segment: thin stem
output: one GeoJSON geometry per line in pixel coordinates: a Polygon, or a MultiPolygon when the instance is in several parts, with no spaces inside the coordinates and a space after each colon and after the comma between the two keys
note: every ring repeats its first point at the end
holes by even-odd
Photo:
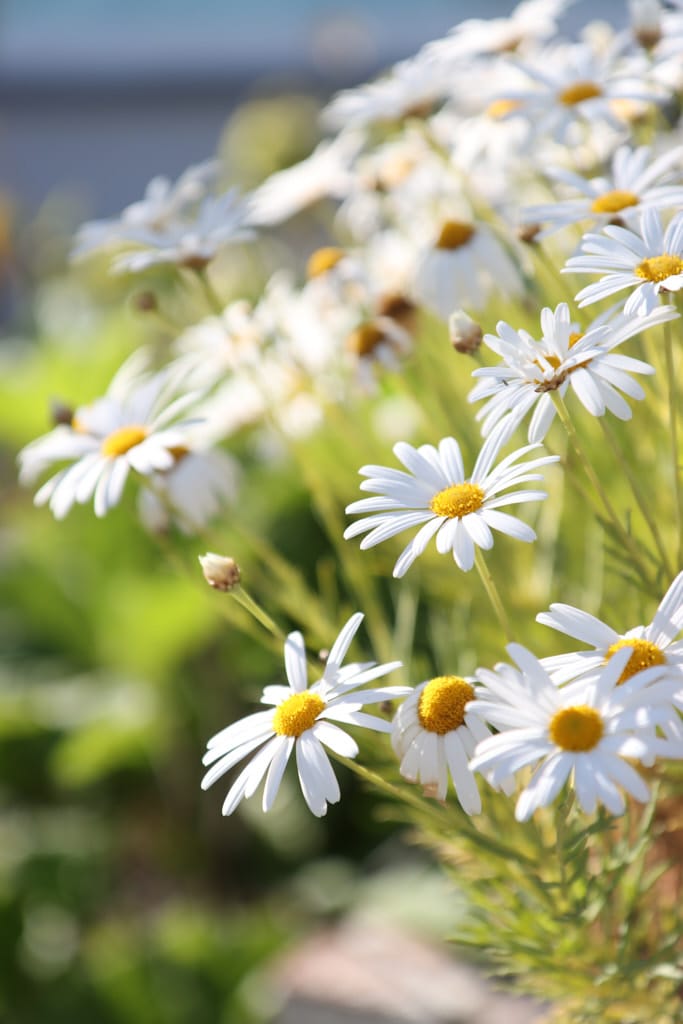
{"type": "Polygon", "coordinates": [[[666,369],[669,409],[669,426],[671,446],[674,497],[676,516],[676,535],[678,539],[677,561],[679,566],[683,560],[683,495],[681,489],[681,481],[679,467],[678,444],[677,382],[675,372],[673,340],[670,322],[666,322],[664,326],[666,369]]]}
{"type": "Polygon", "coordinates": [[[475,565],[492,606],[500,624],[507,642],[512,641],[512,635],[509,620],[494,581],[479,548],[475,548],[475,565]]]}
{"type": "Polygon", "coordinates": [[[591,484],[598,495],[613,526],[621,541],[628,550],[639,568],[644,580],[648,579],[648,570],[643,561],[640,550],[632,535],[624,528],[592,464],[584,451],[565,404],[559,393],[555,392],[555,401],[558,415],[567,433],[573,448],[591,484]]]}
{"type": "Polygon", "coordinates": [[[240,585],[229,592],[236,601],[242,607],[257,621],[275,637],[283,641],[285,637],[284,632],[250,594],[240,585]]]}
{"type": "Polygon", "coordinates": [[[668,556],[657,522],[652,514],[649,497],[642,492],[641,483],[628,460],[624,456],[623,450],[604,416],[599,418],[602,428],[619,464],[628,480],[635,500],[650,530],[659,553],[665,575],[671,577],[673,573],[668,556]]]}
{"type": "Polygon", "coordinates": [[[206,266],[193,268],[209,306],[212,312],[218,315],[222,314],[225,308],[225,304],[215,290],[210,280],[206,266]]]}

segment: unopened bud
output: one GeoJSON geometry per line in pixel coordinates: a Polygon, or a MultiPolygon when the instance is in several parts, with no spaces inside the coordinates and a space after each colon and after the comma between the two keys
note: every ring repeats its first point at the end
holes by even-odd
{"type": "Polygon", "coordinates": [[[462,310],[456,310],[449,318],[449,333],[452,346],[457,351],[464,354],[474,353],[480,347],[483,337],[483,332],[481,326],[462,310]]]}
{"type": "Polygon", "coordinates": [[[526,223],[518,226],[517,231],[517,236],[520,241],[528,245],[535,243],[542,226],[538,223],[526,223]]]}
{"type": "Polygon", "coordinates": [[[134,308],[140,312],[155,312],[158,308],[158,303],[157,298],[154,292],[150,290],[145,290],[135,293],[132,297],[131,301],[134,308]]]}
{"type": "Polygon", "coordinates": [[[660,41],[662,37],[661,18],[661,8],[658,0],[630,0],[630,11],[633,34],[642,47],[649,50],[654,48],[660,41]]]}
{"type": "Polygon", "coordinates": [[[211,552],[199,557],[204,577],[210,586],[220,591],[226,592],[231,590],[239,584],[241,575],[239,567],[234,559],[211,552]]]}
{"type": "Polygon", "coordinates": [[[59,399],[53,398],[50,402],[50,418],[54,426],[61,425],[71,426],[72,424],[74,413],[73,409],[59,399]]]}

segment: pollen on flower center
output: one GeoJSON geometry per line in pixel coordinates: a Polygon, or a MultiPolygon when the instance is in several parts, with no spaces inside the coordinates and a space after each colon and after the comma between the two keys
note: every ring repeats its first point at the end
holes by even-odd
{"type": "Polygon", "coordinates": [[[444,223],[440,231],[436,244],[436,248],[450,251],[459,248],[467,243],[472,237],[475,232],[474,226],[466,222],[454,220],[449,220],[444,223]]]}
{"type": "Polygon", "coordinates": [[[420,696],[418,706],[418,719],[423,728],[428,731],[443,735],[461,726],[465,720],[465,707],[468,702],[474,699],[475,693],[473,686],[460,677],[454,676],[439,676],[428,682],[420,696]]]}
{"type": "Polygon", "coordinates": [[[569,337],[569,347],[572,347],[581,340],[584,336],[584,332],[570,332],[569,337]]]}
{"type": "Polygon", "coordinates": [[[112,457],[124,455],[125,453],[145,440],[148,435],[148,430],[144,427],[137,425],[131,425],[119,428],[104,438],[101,444],[101,451],[103,455],[112,457]]]}
{"type": "Polygon", "coordinates": [[[429,508],[435,515],[450,518],[460,518],[477,511],[482,507],[485,495],[484,491],[478,484],[466,482],[447,487],[434,495],[429,504],[429,508]]]}
{"type": "Polygon", "coordinates": [[[578,705],[559,710],[553,716],[549,725],[549,733],[551,741],[564,750],[575,752],[583,752],[593,749],[599,742],[603,735],[604,727],[602,718],[597,710],[586,705],[578,705]]]}
{"type": "Polygon", "coordinates": [[[595,213],[616,213],[628,207],[635,206],[639,204],[639,198],[635,193],[624,190],[613,190],[604,193],[594,199],[591,205],[591,211],[595,213]]]}
{"type": "Polygon", "coordinates": [[[344,251],[338,247],[330,246],[317,249],[310,256],[307,262],[306,273],[309,279],[320,276],[337,265],[344,256],[344,251]]]}
{"type": "Polygon", "coordinates": [[[522,105],[520,100],[507,98],[501,98],[491,102],[485,112],[486,116],[494,120],[501,120],[511,113],[519,109],[522,105]]]}
{"type": "Polygon", "coordinates": [[[622,673],[617,682],[620,685],[642,670],[666,663],[666,657],[659,647],[648,640],[638,639],[622,638],[610,646],[607,651],[608,662],[616,652],[626,647],[632,647],[633,651],[622,673]]]}
{"type": "Polygon", "coordinates": [[[346,340],[346,346],[348,350],[355,355],[360,356],[370,356],[374,350],[385,338],[385,333],[375,324],[370,320],[351,331],[346,340]]]}
{"type": "Polygon", "coordinates": [[[558,98],[561,103],[566,106],[572,106],[589,99],[598,97],[602,95],[602,90],[596,83],[589,81],[577,81],[564,89],[558,94],[558,98]]]}
{"type": "Polygon", "coordinates": [[[642,279],[652,282],[662,282],[671,276],[683,273],[683,259],[677,256],[668,254],[664,254],[647,258],[635,267],[635,274],[642,279]]]}
{"type": "Polygon", "coordinates": [[[276,708],[273,718],[273,728],[276,734],[283,736],[298,737],[304,732],[312,727],[318,717],[325,707],[325,703],[319,695],[310,692],[294,693],[276,708]]]}

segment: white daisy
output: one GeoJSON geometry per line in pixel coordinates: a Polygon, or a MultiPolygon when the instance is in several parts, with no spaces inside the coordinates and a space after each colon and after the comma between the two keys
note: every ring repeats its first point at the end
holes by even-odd
{"type": "Polygon", "coordinates": [[[590,219],[599,226],[615,220],[630,222],[646,208],[657,209],[683,206],[683,184],[669,184],[673,176],[680,179],[683,156],[683,147],[677,147],[652,160],[650,147],[644,146],[633,149],[628,146],[620,146],[612,158],[611,174],[588,179],[564,168],[552,168],[546,173],[561,185],[565,185],[579,193],[580,197],[527,207],[522,212],[524,220],[529,223],[540,222],[548,225],[541,234],[546,234],[572,223],[590,219]]]}
{"type": "Polygon", "coordinates": [[[646,668],[661,666],[667,670],[667,678],[677,678],[683,698],[683,640],[675,640],[683,628],[683,571],[674,580],[661,601],[651,623],[637,626],[622,634],[590,614],[572,606],[560,603],[551,604],[549,612],[539,613],[537,621],[588,645],[593,649],[546,658],[543,663],[557,684],[595,673],[620,650],[627,648],[632,652],[619,680],[624,681],[646,668]]]}
{"type": "Polygon", "coordinates": [[[415,286],[415,293],[418,299],[445,321],[455,307],[463,307],[474,310],[481,310],[491,295],[514,296],[522,292],[522,279],[511,257],[492,232],[485,224],[456,219],[448,219],[443,222],[429,245],[418,258],[415,286]]]}
{"type": "Polygon", "coordinates": [[[115,257],[112,263],[112,272],[117,273],[139,273],[154,265],[171,263],[192,268],[201,268],[211,261],[224,246],[249,240],[254,237],[254,232],[248,225],[248,207],[234,188],[220,196],[208,196],[203,199],[192,217],[178,218],[159,228],[141,226],[130,230],[125,243],[129,250],[115,257]]]}
{"type": "Polygon", "coordinates": [[[582,289],[575,298],[580,306],[586,306],[628,288],[633,289],[624,306],[625,314],[641,316],[650,312],[657,306],[660,292],[675,292],[683,288],[683,212],[677,214],[664,231],[657,211],[649,209],[641,213],[640,234],[623,227],[606,226],[601,234],[587,234],[582,241],[581,250],[584,255],[570,257],[562,273],[588,272],[605,274],[601,280],[582,289]]]}
{"type": "Polygon", "coordinates": [[[276,225],[323,198],[343,199],[350,192],[353,180],[351,166],[363,143],[363,136],[358,133],[346,131],[331,140],[323,140],[306,159],[274,174],[253,191],[248,201],[248,223],[258,226],[276,225]]]}
{"type": "Polygon", "coordinates": [[[646,317],[628,317],[622,314],[607,322],[600,317],[583,333],[571,319],[567,303],[560,303],[554,311],[546,307],[541,313],[541,339],[537,340],[523,330],[516,331],[503,320],[497,324],[497,335],[485,334],[484,343],[504,361],[496,367],[479,368],[471,374],[479,380],[468,396],[470,402],[487,399],[475,418],[482,421],[482,433],[486,436],[506,415],[512,431],[518,426],[530,410],[534,410],[528,426],[528,440],[532,443],[543,441],[557,412],[553,394],[557,391],[562,398],[570,386],[586,410],[594,416],[603,416],[607,410],[622,420],[631,419],[632,411],[620,391],[633,399],[642,399],[645,393],[639,384],[630,377],[630,373],[653,374],[654,368],[643,361],[614,352],[616,347],[648,327],[676,318],[678,314],[674,306],[659,307],[646,317]]]}
{"type": "Polygon", "coordinates": [[[411,688],[395,686],[357,692],[357,688],[400,667],[400,661],[379,665],[372,663],[341,665],[364,615],[356,612],[345,624],[331,648],[322,677],[309,686],[304,640],[299,632],[290,632],[284,645],[285,668],[288,685],[271,685],[264,688],[261,703],[272,706],[267,710],[255,713],[222,730],[209,740],[203,763],[212,766],[201,781],[205,790],[247,755],[254,755],[233,783],[223,804],[223,815],[231,814],[243,798],[251,798],[265,776],[262,806],[265,813],[273,806],[290,754],[295,750],[299,780],[306,803],[315,816],[324,816],[328,804],[340,800],[339,787],[324,746],[343,757],[354,758],[359,751],[356,742],[334,723],[360,726],[384,733],[391,732],[391,723],[361,711],[364,705],[375,704],[409,693],[411,688]]]}
{"type": "Polygon", "coordinates": [[[380,122],[391,121],[410,116],[423,116],[448,94],[450,68],[426,53],[419,53],[414,57],[400,62],[391,67],[385,76],[356,88],[344,90],[334,96],[322,113],[323,124],[332,130],[360,128],[380,122]]]}
{"type": "Polygon", "coordinates": [[[73,259],[82,259],[97,251],[118,246],[131,240],[131,234],[139,230],[162,231],[201,199],[215,180],[219,166],[218,161],[210,160],[197,165],[191,166],[173,183],[165,177],[155,177],[148,185],[143,199],[126,207],[118,218],[88,222],[78,229],[71,255],[73,259]]]}
{"type": "Polygon", "coordinates": [[[507,649],[519,669],[507,666],[505,671],[478,670],[477,675],[487,690],[477,701],[477,711],[500,732],[478,743],[470,769],[490,774],[494,784],[530,765],[539,765],[517,800],[515,815],[520,822],[528,819],[537,808],[551,804],[567,781],[574,788],[579,806],[590,814],[600,802],[613,814],[623,813],[625,805],[622,788],[638,801],[648,800],[649,790],[639,773],[625,759],[653,762],[657,756],[683,758],[683,739],[669,740],[658,736],[655,730],[662,708],[668,716],[676,684],[659,681],[661,669],[646,670],[619,686],[620,677],[628,659],[628,652],[621,652],[591,681],[579,681],[558,688],[536,657],[520,645],[510,644],[507,649]]]}
{"type": "Polygon", "coordinates": [[[535,532],[518,518],[498,510],[501,506],[546,498],[544,491],[524,490],[503,494],[510,487],[543,477],[534,470],[557,460],[557,456],[544,456],[523,463],[518,460],[540,445],[530,445],[507,455],[495,469],[494,464],[501,447],[510,436],[505,422],[485,441],[470,477],[466,478],[460,447],[452,436],[441,440],[438,449],[428,444],[417,449],[405,442],[398,442],[392,450],[409,472],[373,465],[364,466],[358,472],[369,478],[361,483],[361,490],[377,492],[377,496],[356,501],[347,507],[346,513],[372,513],[348,526],[343,536],[347,539],[366,533],[360,545],[362,549],[370,548],[406,529],[419,525],[419,531],[398,558],[393,571],[394,577],[402,577],[416,558],[423,553],[430,539],[436,535],[437,550],[442,554],[451,551],[456,564],[466,572],[474,565],[475,545],[487,550],[493,546],[492,528],[528,543],[535,539],[535,532]]]}
{"type": "Polygon", "coordinates": [[[444,801],[446,797],[450,774],[459,802],[467,814],[475,814],[481,812],[481,800],[475,779],[468,764],[477,743],[490,736],[490,730],[476,712],[476,688],[474,680],[453,676],[440,676],[420,684],[401,705],[394,719],[392,730],[392,745],[400,762],[400,775],[412,782],[418,782],[424,787],[425,795],[444,801]]]}
{"type": "Polygon", "coordinates": [[[197,447],[194,438],[188,438],[184,447],[171,449],[174,460],[173,465],[167,470],[150,474],[146,479],[146,486],[141,489],[138,496],[138,511],[144,526],[152,532],[165,532],[173,522],[186,534],[198,534],[227,504],[235,501],[238,489],[239,467],[235,459],[219,449],[204,449],[197,447]]]}
{"type": "Polygon", "coordinates": [[[614,45],[597,49],[586,43],[568,44],[554,44],[535,56],[533,61],[518,64],[534,83],[532,88],[511,93],[502,98],[520,103],[514,114],[529,118],[539,136],[552,135],[560,140],[568,140],[573,125],[578,121],[617,126],[623,125],[618,116],[618,104],[622,101],[652,103],[665,98],[664,94],[645,79],[647,64],[633,59],[627,67],[622,59],[616,39],[614,45]]]}
{"type": "Polygon", "coordinates": [[[522,0],[507,17],[480,19],[466,19],[453,28],[448,36],[425,45],[424,50],[443,61],[451,61],[457,66],[466,58],[476,57],[487,54],[510,53],[526,43],[545,39],[555,34],[558,19],[570,4],[572,0],[522,0]]]}
{"type": "Polygon", "coordinates": [[[48,504],[56,519],[64,518],[74,503],[86,503],[93,497],[95,516],[102,517],[118,503],[131,470],[146,476],[172,469],[177,458],[173,453],[187,448],[188,428],[197,420],[179,420],[198,401],[197,394],[178,395],[170,385],[170,375],[164,372],[131,379],[130,364],[125,364],[114,379],[106,395],[89,405],[77,408],[70,425],[60,424],[48,434],[32,442],[19,453],[20,481],[29,484],[47,468],[65,461],[71,463],[49,479],[37,492],[34,499],[36,505],[48,504]]]}

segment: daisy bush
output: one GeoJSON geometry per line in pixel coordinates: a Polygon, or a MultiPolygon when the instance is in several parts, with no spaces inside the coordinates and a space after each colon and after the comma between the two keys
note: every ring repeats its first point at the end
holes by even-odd
{"type": "Polygon", "coordinates": [[[258,791],[263,814],[277,814],[283,790],[316,818],[334,815],[353,771],[399,829],[430,849],[468,904],[456,938],[518,988],[551,1003],[555,1021],[674,1024],[681,1016],[683,897],[680,868],[683,762],[683,410],[680,291],[683,287],[683,47],[680,4],[633,0],[626,24],[587,23],[574,39],[563,35],[564,0],[524,0],[506,18],[467,20],[371,82],[338,93],[319,113],[319,140],[309,156],[258,181],[230,181],[219,159],[198,163],[173,182],[159,177],[118,218],[83,224],[72,243],[75,276],[94,261],[131,291],[141,342],[97,395],[81,377],[54,413],[52,428],[19,451],[19,475],[45,518],[90,515],[152,534],[157,560],[201,587],[212,585],[213,612],[272,675],[254,712],[250,693],[223,698],[233,717],[219,721],[223,682],[216,673],[204,764],[207,814],[235,819],[258,791]]]}

